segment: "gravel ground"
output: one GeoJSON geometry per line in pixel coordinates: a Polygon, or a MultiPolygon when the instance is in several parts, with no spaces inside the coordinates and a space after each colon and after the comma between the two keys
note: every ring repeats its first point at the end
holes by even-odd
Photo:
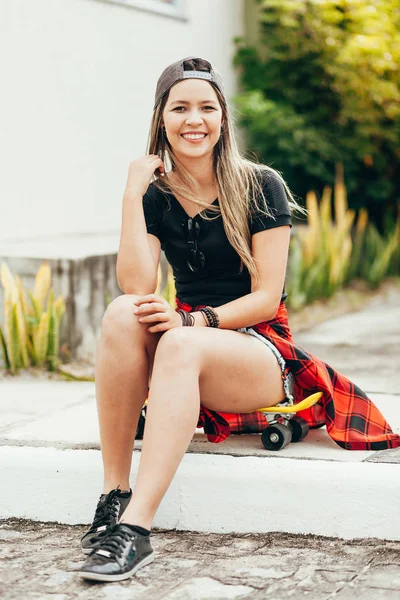
{"type": "Polygon", "coordinates": [[[373,539],[348,541],[308,535],[304,536],[278,533],[258,534],[205,534],[190,532],[178,532],[154,531],[151,538],[155,554],[154,562],[140,570],[132,579],[118,583],[92,583],[79,579],[74,572],[84,559],[79,546],[79,540],[88,527],[35,522],[13,519],[0,522],[0,597],[4,600],[67,600],[71,599],[122,600],[141,598],[148,600],[178,600],[261,599],[306,598],[310,600],[354,600],[360,598],[368,600],[398,600],[400,596],[400,542],[381,541],[373,539]]]}

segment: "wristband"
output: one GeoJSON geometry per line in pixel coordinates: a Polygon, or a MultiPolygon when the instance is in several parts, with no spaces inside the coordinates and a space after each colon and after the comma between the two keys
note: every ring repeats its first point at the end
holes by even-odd
{"type": "Polygon", "coordinates": [[[178,309],[175,311],[180,314],[182,321],[182,326],[194,326],[195,324],[195,319],[192,313],[190,313],[182,309],[178,309]]]}
{"type": "Polygon", "coordinates": [[[200,309],[199,310],[207,320],[206,322],[208,327],[214,327],[218,328],[219,326],[219,318],[217,314],[213,308],[209,306],[200,309]]]}

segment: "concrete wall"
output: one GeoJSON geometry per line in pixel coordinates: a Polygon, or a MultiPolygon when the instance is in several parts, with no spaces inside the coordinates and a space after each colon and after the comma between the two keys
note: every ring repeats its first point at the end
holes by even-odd
{"type": "MultiPolygon", "coordinates": [[[[213,62],[224,77],[228,101],[236,91],[235,75],[232,68],[233,36],[243,34],[243,0],[183,0],[184,14],[177,18],[127,5],[129,0],[119,2],[92,0],[2,0],[0,10],[0,54],[2,58],[0,129],[0,162],[2,169],[0,180],[0,241],[15,240],[70,233],[118,231],[120,226],[121,203],[129,162],[145,152],[156,81],[163,68],[171,62],[195,53],[213,62]]],[[[145,6],[155,6],[158,0],[130,0],[145,6]]]]}

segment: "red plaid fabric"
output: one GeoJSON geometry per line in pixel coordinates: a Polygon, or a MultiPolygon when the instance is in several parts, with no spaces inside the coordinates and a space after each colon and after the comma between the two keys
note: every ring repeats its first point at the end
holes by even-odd
{"type": "MultiPolygon", "coordinates": [[[[290,331],[285,303],[282,302],[274,319],[253,325],[253,329],[274,344],[285,360],[287,368],[293,373],[295,380],[294,394],[295,404],[317,391],[323,392],[323,396],[316,405],[298,413],[313,428],[326,424],[326,429],[331,437],[340,447],[350,450],[379,450],[400,447],[400,436],[394,433],[379,410],[360,388],[343,375],[324,362],[295,344],[290,331]]],[[[233,432],[261,432],[266,426],[266,420],[262,413],[236,414],[213,411],[201,405],[198,426],[203,427],[209,441],[215,443],[223,442],[233,432]]],[[[177,307],[186,311],[197,310],[205,305],[199,305],[195,309],[176,298],[177,307]]]]}

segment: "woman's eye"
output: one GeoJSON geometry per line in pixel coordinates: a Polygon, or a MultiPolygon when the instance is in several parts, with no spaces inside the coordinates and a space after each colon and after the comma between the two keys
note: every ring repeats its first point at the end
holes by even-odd
{"type": "MultiPolygon", "coordinates": [[[[179,106],[175,108],[174,111],[180,111],[180,109],[185,109],[185,107],[181,106],[179,106]]],[[[214,107],[210,106],[206,106],[202,108],[209,110],[214,110],[214,107]]]]}

